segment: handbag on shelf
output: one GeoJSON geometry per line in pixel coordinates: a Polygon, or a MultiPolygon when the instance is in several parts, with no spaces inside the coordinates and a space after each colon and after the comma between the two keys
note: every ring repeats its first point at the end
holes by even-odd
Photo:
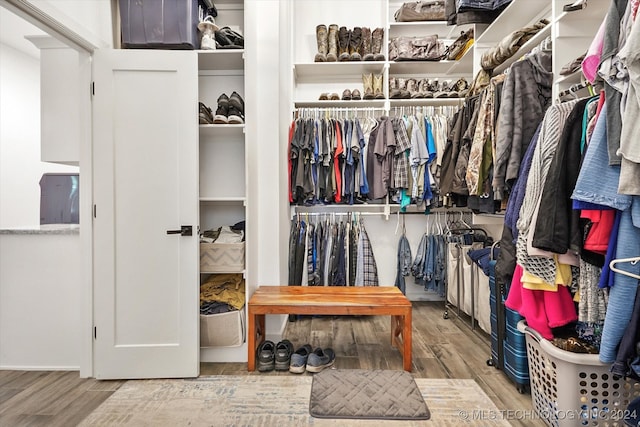
{"type": "Polygon", "coordinates": [[[395,12],[394,17],[396,22],[434,21],[446,21],[445,4],[444,0],[428,0],[426,1],[406,2],[402,4],[400,8],[395,12]]]}
{"type": "Polygon", "coordinates": [[[461,35],[449,46],[447,56],[447,60],[459,60],[474,43],[474,30],[475,29],[471,28],[465,32],[466,31],[461,31],[461,35]]]}
{"type": "Polygon", "coordinates": [[[444,43],[439,39],[437,35],[424,36],[410,37],[402,36],[391,38],[389,45],[389,59],[395,61],[440,61],[446,57],[446,49],[444,43]]]}

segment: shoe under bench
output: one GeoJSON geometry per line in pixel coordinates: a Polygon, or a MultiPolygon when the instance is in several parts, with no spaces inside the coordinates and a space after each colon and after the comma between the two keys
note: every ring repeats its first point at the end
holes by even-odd
{"type": "Polygon", "coordinates": [[[248,301],[248,371],[254,371],[256,366],[256,350],[265,339],[265,314],[311,315],[391,315],[391,345],[399,350],[403,358],[403,369],[411,373],[412,361],[412,304],[397,287],[371,286],[364,287],[322,286],[259,286],[248,301]]]}

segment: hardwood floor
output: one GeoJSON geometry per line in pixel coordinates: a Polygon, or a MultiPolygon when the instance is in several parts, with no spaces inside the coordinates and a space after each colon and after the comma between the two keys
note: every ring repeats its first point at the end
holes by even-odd
{"type": "MultiPolygon", "coordinates": [[[[443,319],[443,303],[413,302],[413,376],[424,378],[445,378],[474,379],[497,406],[512,418],[531,409],[531,395],[518,393],[515,386],[504,373],[486,363],[490,356],[490,338],[481,331],[474,332],[451,312],[450,319],[443,319]]],[[[115,391],[125,381],[101,381],[78,378],[78,372],[0,371],[0,426],[72,426],[77,424],[115,391]]],[[[335,364],[336,368],[389,369],[402,370],[402,358],[399,352],[390,346],[390,318],[386,316],[355,316],[333,317],[302,317],[287,324],[284,336],[298,346],[309,342],[312,346],[332,347],[337,355],[335,364]]],[[[245,363],[202,363],[200,375],[294,375],[287,372],[249,373],[245,363]]],[[[527,420],[509,419],[513,426],[545,426],[541,420],[531,420],[531,414],[527,420]]]]}

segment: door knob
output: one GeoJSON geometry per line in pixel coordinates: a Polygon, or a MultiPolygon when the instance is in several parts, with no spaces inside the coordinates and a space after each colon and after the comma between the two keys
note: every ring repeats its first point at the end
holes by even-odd
{"type": "Polygon", "coordinates": [[[179,234],[182,236],[192,236],[192,226],[181,226],[181,229],[177,230],[167,230],[167,234],[179,234]]]}

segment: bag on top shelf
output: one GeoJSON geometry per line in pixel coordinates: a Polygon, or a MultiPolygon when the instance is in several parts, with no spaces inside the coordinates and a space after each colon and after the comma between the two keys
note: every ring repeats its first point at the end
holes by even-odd
{"type": "Polygon", "coordinates": [[[390,40],[389,47],[389,59],[393,61],[404,61],[419,60],[438,61],[444,59],[446,54],[446,48],[442,40],[439,40],[437,35],[410,37],[403,36],[395,37],[390,40]]]}
{"type": "Polygon", "coordinates": [[[395,12],[394,17],[396,22],[434,21],[442,21],[446,20],[445,8],[445,4],[444,0],[430,0],[428,1],[406,2],[395,12]]]}

